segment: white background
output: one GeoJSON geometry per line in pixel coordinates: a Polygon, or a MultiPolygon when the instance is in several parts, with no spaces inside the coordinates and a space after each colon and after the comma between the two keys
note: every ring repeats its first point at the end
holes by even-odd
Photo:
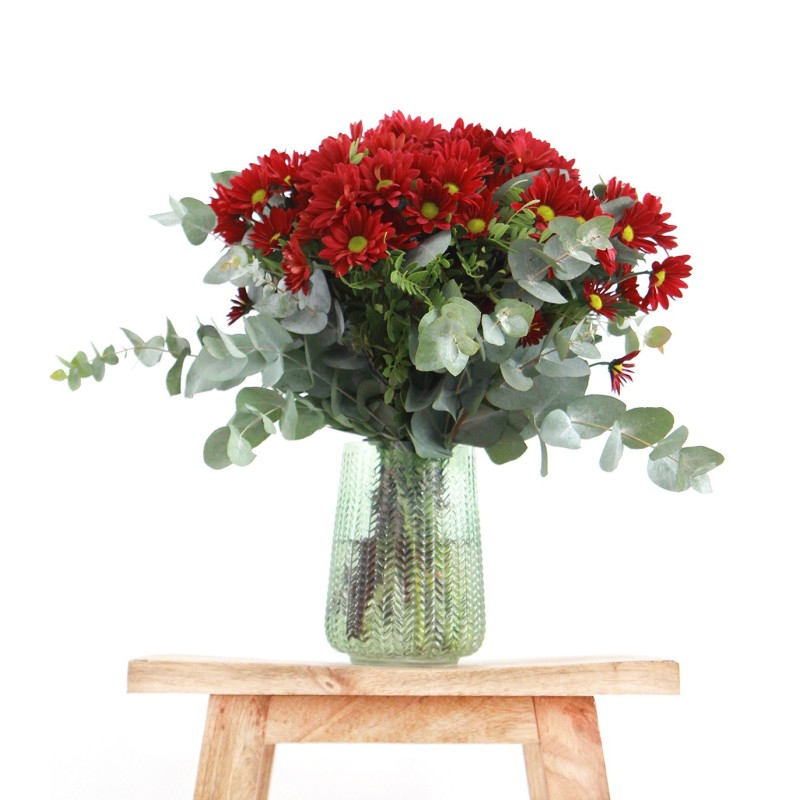
{"type": "MultiPolygon", "coordinates": [[[[536,452],[504,468],[479,461],[489,633],[479,659],[622,653],[673,657],[682,663],[681,697],[600,697],[597,704],[614,800],[796,797],[797,679],[789,651],[797,637],[796,534],[797,185],[796,48],[789,19],[776,2],[744,3],[308,3],[91,2],[18,4],[3,21],[2,182],[2,494],[0,796],[12,800],[168,800],[191,797],[205,708],[202,697],[125,695],[127,659],[159,652],[249,656],[281,660],[340,660],[323,639],[322,616],[342,436],[327,431],[300,443],[267,442],[250,468],[212,472],[201,463],[204,438],[229,417],[233,395],[168,398],[161,368],[147,372],[129,360],[74,394],[47,379],[59,355],[122,341],[121,324],[147,337],[162,332],[167,314],[185,336],[193,333],[196,317],[223,322],[232,291],[200,282],[219,246],[189,247],[178,230],[159,227],[147,215],[167,210],[167,195],[209,197],[208,172],[240,168],[271,148],[306,150],[360,118],[369,127],[394,108],[450,125],[459,116],[492,128],[527,128],[576,161],[587,183],[616,175],[662,197],[695,268],[685,298],[659,320],[675,331],[665,353],[645,352],[622,398],[631,405],[666,405],[690,429],[691,441],[723,451],[728,462],[713,474],[715,493],[671,495],[649,484],[643,453],[628,452],[616,474],[598,470],[599,446],[553,453],[550,478],[540,479],[536,452]]],[[[514,746],[284,746],[274,768],[273,798],[525,798],[522,758],[514,746]]]]}

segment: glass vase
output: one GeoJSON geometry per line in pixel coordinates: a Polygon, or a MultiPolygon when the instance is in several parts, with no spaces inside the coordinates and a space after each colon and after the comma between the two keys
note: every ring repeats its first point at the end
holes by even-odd
{"type": "Polygon", "coordinates": [[[326,634],[334,649],[348,654],[353,663],[416,666],[451,664],[479,649],[485,629],[482,561],[475,477],[475,458],[473,449],[459,445],[448,459],[431,459],[418,456],[410,445],[401,442],[376,444],[358,441],[344,446],[335,524],[326,615],[326,634]]]}

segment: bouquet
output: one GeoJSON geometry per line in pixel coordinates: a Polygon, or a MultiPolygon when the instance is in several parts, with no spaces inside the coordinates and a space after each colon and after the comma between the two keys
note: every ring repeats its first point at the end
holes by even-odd
{"type": "Polygon", "coordinates": [[[166,354],[174,361],[165,378],[170,395],[238,388],[233,416],[207,438],[203,456],[211,468],[250,464],[256,447],[278,431],[287,439],[301,439],[326,426],[379,442],[404,441],[423,457],[447,458],[458,443],[484,448],[496,464],[518,458],[537,437],[546,475],[548,446],[580,448],[582,440],[607,435],[599,466],[613,471],[626,448],[650,450],[646,468],[652,481],[667,490],[710,490],[708,472],[724,460],[710,448],[685,445],[688,433],[663,407],[627,408],[619,397],[644,347],[663,349],[671,334],[664,326],[641,327],[648,314],[682,296],[692,269],[689,255],[678,254],[674,228],[658,196],[643,194],[617,177],[586,188],[573,162],[526,130],[496,131],[458,120],[452,128],[395,112],[367,131],[360,122],[306,154],[273,150],[242,170],[213,174],[214,192],[208,203],[190,197],[171,201],[172,211],[154,216],[161,224],[181,226],[191,244],[200,245],[212,234],[224,250],[203,280],[235,287],[227,328],[203,323],[197,332],[198,351],[167,322],[165,335],[145,339],[124,328],[130,347],[79,353],[51,375],[77,390],[83,378],[103,379],[106,366],[118,363],[120,353],[133,352],[144,365],[153,366],[166,354]],[[609,394],[586,394],[592,369],[607,372],[609,394]]]}

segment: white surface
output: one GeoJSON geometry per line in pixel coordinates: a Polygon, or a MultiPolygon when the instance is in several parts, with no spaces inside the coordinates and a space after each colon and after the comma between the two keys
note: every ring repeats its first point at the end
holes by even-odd
{"type": "MultiPolygon", "coordinates": [[[[647,352],[622,398],[631,405],[665,405],[690,429],[692,441],[724,451],[728,464],[713,474],[714,495],[670,495],[649,484],[642,453],[627,452],[619,472],[606,476],[596,465],[600,447],[553,453],[550,478],[540,480],[536,453],[503,468],[480,462],[489,633],[480,660],[617,652],[673,657],[683,664],[681,697],[601,698],[598,703],[614,800],[787,797],[797,729],[780,736],[784,720],[797,719],[796,673],[788,654],[796,635],[795,404],[797,125],[792,115],[798,64],[791,24],[778,3],[419,3],[139,3],[126,7],[77,1],[16,4],[4,21],[2,160],[3,305],[2,614],[0,796],[20,800],[168,800],[191,797],[205,706],[202,697],[125,695],[126,660],[159,651],[328,661],[322,617],[341,438],[331,432],[300,443],[269,442],[249,469],[214,473],[201,463],[205,435],[228,419],[232,395],[167,398],[161,369],[144,375],[129,362],[75,394],[48,380],[56,355],[122,340],[119,324],[153,336],[169,314],[180,331],[192,332],[196,316],[223,321],[231,291],[201,284],[216,245],[196,249],[146,216],[167,209],[168,194],[208,196],[208,171],[240,168],[271,147],[304,150],[359,118],[368,126],[395,108],[450,124],[459,116],[494,127],[530,129],[577,162],[586,180],[616,175],[662,197],[695,268],[686,297],[662,318],[675,333],[665,356],[647,352]]],[[[521,755],[508,747],[388,747],[286,746],[276,762],[273,798],[526,797],[521,755]]]]}

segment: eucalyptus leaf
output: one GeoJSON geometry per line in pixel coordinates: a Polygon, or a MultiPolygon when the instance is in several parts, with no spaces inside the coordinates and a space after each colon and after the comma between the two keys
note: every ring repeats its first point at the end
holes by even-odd
{"type": "Polygon", "coordinates": [[[299,440],[309,436],[324,426],[325,420],[323,413],[318,409],[312,407],[304,401],[295,397],[294,393],[288,392],[286,398],[286,402],[280,421],[280,429],[284,438],[288,440],[299,440]]]}
{"type": "Polygon", "coordinates": [[[659,442],[651,452],[649,456],[650,460],[657,460],[677,453],[684,445],[688,437],[688,429],[684,426],[680,426],[673,431],[665,438],[659,442]]]}
{"type": "Polygon", "coordinates": [[[205,443],[203,454],[204,460],[207,466],[217,470],[222,469],[228,466],[232,463],[227,451],[228,443],[230,436],[230,429],[226,426],[217,429],[210,434],[205,443]]]}
{"type": "Polygon", "coordinates": [[[451,243],[452,235],[450,230],[436,232],[416,247],[406,253],[402,263],[409,265],[415,264],[419,267],[424,267],[446,252],[451,243]]]}
{"type": "Polygon", "coordinates": [[[540,427],[539,434],[541,438],[546,444],[571,449],[579,449],[581,445],[581,437],[573,426],[569,415],[561,409],[553,409],[544,419],[540,427]]]}
{"type": "Polygon", "coordinates": [[[231,463],[238,466],[247,466],[255,459],[255,455],[250,444],[247,440],[237,429],[232,426],[228,426],[229,433],[229,437],[227,445],[227,455],[231,463]]]}
{"type": "Polygon", "coordinates": [[[645,343],[648,347],[660,349],[670,340],[672,334],[670,330],[663,326],[655,326],[647,331],[644,338],[645,343]]]}
{"type": "Polygon", "coordinates": [[[527,445],[518,432],[512,428],[506,427],[499,440],[490,446],[486,447],[486,451],[491,461],[496,464],[501,464],[510,462],[522,456],[527,451],[527,445]]]}
{"type": "Polygon", "coordinates": [[[460,425],[454,438],[454,442],[482,448],[490,447],[501,439],[505,429],[508,413],[482,405],[475,414],[467,415],[460,425]]]}
{"type": "Polygon", "coordinates": [[[657,443],[669,433],[674,423],[673,415],[664,408],[644,407],[626,410],[619,419],[619,422],[624,444],[632,449],[641,449],[657,443]]]}
{"type": "Polygon", "coordinates": [[[500,370],[503,378],[510,387],[520,392],[525,392],[533,386],[533,379],[524,374],[518,363],[514,359],[510,359],[500,364],[500,370]]]}
{"type": "Polygon", "coordinates": [[[622,456],[624,449],[621,433],[621,429],[618,422],[614,422],[600,457],[600,466],[603,471],[608,472],[614,471],[617,467],[622,456]]]}
{"type": "Polygon", "coordinates": [[[684,447],[680,452],[680,466],[691,479],[707,473],[724,462],[724,457],[719,453],[709,448],[701,446],[684,447]]]}
{"type": "Polygon", "coordinates": [[[158,363],[162,357],[165,346],[164,338],[160,336],[153,337],[145,342],[136,334],[125,328],[121,329],[134,346],[133,349],[138,360],[146,367],[151,367],[158,363]]]}
{"type": "Polygon", "coordinates": [[[678,460],[675,456],[670,456],[653,461],[648,459],[647,468],[648,475],[653,482],[661,488],[675,492],[682,492],[689,488],[690,482],[685,470],[681,469],[678,460]]]}
{"type": "Polygon", "coordinates": [[[189,242],[194,245],[201,245],[217,225],[217,218],[210,206],[194,198],[186,197],[180,200],[181,207],[186,211],[181,220],[181,225],[189,242]]]}
{"type": "Polygon", "coordinates": [[[187,355],[186,351],[177,357],[175,362],[169,370],[166,377],[166,387],[170,396],[176,396],[181,394],[181,387],[183,366],[187,355]]]}
{"type": "Polygon", "coordinates": [[[292,336],[283,328],[279,322],[263,314],[246,317],[244,323],[246,333],[255,348],[269,360],[289,349],[293,342],[292,336]]]}
{"type": "Polygon", "coordinates": [[[567,413],[575,430],[582,439],[590,439],[601,435],[611,429],[626,409],[625,403],[616,398],[604,395],[587,395],[570,403],[567,408],[567,413]]]}
{"type": "Polygon", "coordinates": [[[452,421],[449,415],[443,412],[438,412],[428,408],[412,413],[410,425],[411,437],[416,453],[422,457],[431,458],[449,457],[451,452],[446,443],[447,436],[451,426],[452,421]]]}

